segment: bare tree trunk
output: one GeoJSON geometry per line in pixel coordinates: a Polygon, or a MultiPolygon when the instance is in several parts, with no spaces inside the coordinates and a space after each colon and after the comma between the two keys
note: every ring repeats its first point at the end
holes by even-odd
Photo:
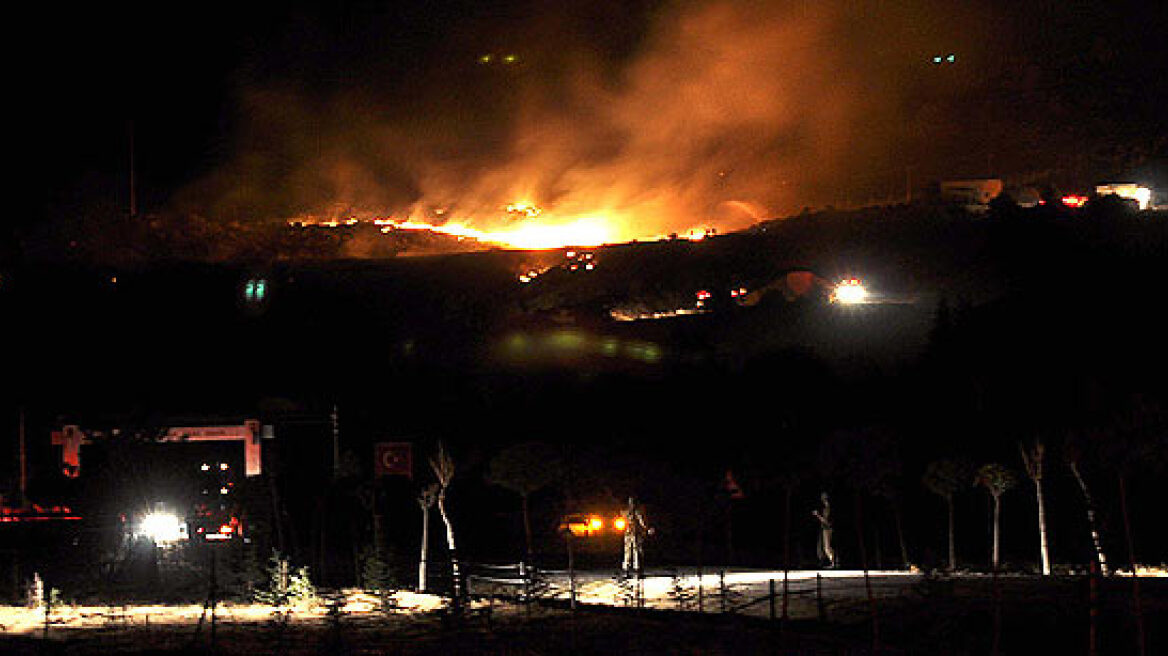
{"type": "Polygon", "coordinates": [[[951,573],[957,570],[957,563],[955,545],[955,509],[953,495],[951,494],[946,497],[948,508],[948,536],[949,566],[951,573]]]}
{"type": "Polygon", "coordinates": [[[450,518],[445,505],[445,489],[441,489],[437,499],[437,505],[446,530],[446,539],[448,548],[450,555],[452,580],[454,592],[455,605],[461,603],[462,595],[462,581],[453,528],[450,518]]]}
{"type": "Polygon", "coordinates": [[[532,558],[533,550],[533,543],[529,509],[529,494],[521,494],[522,504],[522,508],[526,545],[526,559],[529,565],[532,558]]]}
{"type": "Polygon", "coordinates": [[[856,515],[855,519],[858,538],[865,586],[871,615],[872,627],[873,653],[880,653],[880,636],[877,604],[872,587],[868,564],[866,548],[863,533],[863,522],[861,494],[858,490],[855,494],[855,503],[856,515]]]}
{"type": "Polygon", "coordinates": [[[1040,439],[1031,449],[1019,444],[1020,452],[1028,474],[1035,486],[1038,511],[1038,523],[1040,542],[1040,556],[1042,575],[1049,575],[1051,571],[1048,542],[1048,535],[1045,517],[1045,507],[1042,486],[1044,475],[1044,458],[1045,448],[1043,443],[1040,439]]]}
{"type": "Polygon", "coordinates": [[[790,560],[790,517],[792,493],[793,493],[792,487],[788,485],[785,491],[784,536],[784,576],[783,581],[782,616],[785,625],[785,621],[789,619],[788,611],[789,605],[789,582],[790,560]]]}
{"type": "Polygon", "coordinates": [[[1069,466],[1077,482],[1084,497],[1087,510],[1087,519],[1100,571],[1104,577],[1110,574],[1106,556],[1102,544],[1096,518],[1096,508],[1094,500],[1076,463],[1072,461],[1069,466]]]}
{"type": "Polygon", "coordinates": [[[892,508],[897,535],[903,566],[907,570],[911,568],[911,563],[909,558],[907,544],[904,533],[901,514],[898,501],[892,500],[892,508]]]}
{"type": "Polygon", "coordinates": [[[284,528],[284,518],[278,490],[275,472],[270,467],[266,476],[272,507],[272,518],[276,531],[276,543],[278,552],[286,554],[289,553],[286,544],[284,528]]]}
{"type": "Polygon", "coordinates": [[[327,554],[327,536],[328,532],[327,525],[327,508],[328,502],[325,497],[321,497],[319,501],[317,510],[319,535],[318,549],[319,565],[318,576],[322,582],[326,580],[327,554]]]}
{"type": "Polygon", "coordinates": [[[726,544],[725,548],[726,552],[726,565],[728,566],[732,564],[734,560],[733,533],[733,509],[734,505],[732,499],[728,499],[727,502],[725,536],[726,544]]]}
{"type": "Polygon", "coordinates": [[[377,557],[384,564],[387,560],[387,551],[385,539],[384,524],[384,516],[380,508],[377,507],[377,501],[375,496],[373,503],[374,506],[372,516],[373,544],[374,551],[377,557]]]}
{"type": "Polygon", "coordinates": [[[1042,571],[1042,575],[1050,575],[1051,569],[1048,541],[1048,535],[1046,522],[1044,498],[1042,486],[1042,477],[1035,480],[1036,497],[1038,506],[1038,518],[1040,537],[1040,551],[1042,571]]]}
{"type": "Polygon", "coordinates": [[[1137,653],[1141,656],[1146,656],[1146,642],[1139,582],[1130,521],[1127,504],[1126,486],[1124,478],[1120,473],[1119,482],[1120,498],[1129,560],[1132,576],[1133,609],[1136,622],[1137,653]]]}
{"type": "Polygon", "coordinates": [[[993,515],[993,536],[992,559],[992,567],[995,572],[997,571],[999,564],[1000,528],[1000,494],[993,497],[994,510],[993,515]]]}
{"type": "Polygon", "coordinates": [[[426,592],[427,576],[428,544],[429,538],[429,508],[423,505],[422,510],[422,529],[421,538],[420,557],[418,573],[418,592],[426,592]]]}

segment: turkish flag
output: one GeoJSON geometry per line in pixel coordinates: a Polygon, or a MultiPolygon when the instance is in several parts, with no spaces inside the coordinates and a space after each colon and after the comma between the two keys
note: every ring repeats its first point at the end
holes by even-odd
{"type": "Polygon", "coordinates": [[[724,484],[724,489],[728,492],[731,499],[742,499],[746,496],[744,491],[734,477],[731,470],[727,470],[725,475],[724,484]]]}
{"type": "Polygon", "coordinates": [[[412,478],[412,443],[406,442],[380,442],[375,444],[375,476],[406,476],[412,478]]]}

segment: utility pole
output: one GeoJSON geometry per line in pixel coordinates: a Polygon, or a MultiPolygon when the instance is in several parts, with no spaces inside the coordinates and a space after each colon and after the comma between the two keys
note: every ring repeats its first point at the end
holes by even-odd
{"type": "Polygon", "coordinates": [[[131,219],[136,218],[137,214],[136,182],[135,159],[135,143],[134,139],[135,135],[133,121],[131,120],[129,124],[129,215],[131,219]]]}
{"type": "Polygon", "coordinates": [[[333,479],[337,481],[340,477],[340,460],[339,437],[339,417],[337,404],[334,404],[331,415],[332,431],[332,448],[333,470],[333,479]]]}
{"type": "Polygon", "coordinates": [[[25,412],[23,406],[19,409],[19,458],[20,498],[21,508],[27,508],[29,504],[27,493],[28,474],[27,469],[27,457],[25,427],[25,412]]]}

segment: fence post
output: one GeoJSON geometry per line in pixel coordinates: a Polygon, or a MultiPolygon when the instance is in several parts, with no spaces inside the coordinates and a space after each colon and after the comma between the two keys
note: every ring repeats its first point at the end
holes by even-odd
{"type": "Polygon", "coordinates": [[[719,586],[720,608],[720,613],[726,613],[728,609],[728,603],[726,586],[725,581],[725,569],[719,571],[719,586]]]}
{"type": "Polygon", "coordinates": [[[1132,578],[1132,587],[1133,609],[1136,627],[1137,653],[1141,656],[1146,656],[1146,639],[1137,566],[1135,560],[1130,519],[1128,511],[1125,480],[1121,472],[1119,476],[1119,485],[1121,508],[1132,578]]]}
{"type": "Polygon", "coordinates": [[[818,617],[820,621],[826,621],[826,611],[822,591],[822,576],[818,572],[816,575],[816,600],[818,617]]]}
{"type": "Polygon", "coordinates": [[[488,596],[488,607],[486,619],[487,619],[487,626],[489,631],[493,631],[493,619],[494,609],[495,593],[491,592],[488,596]]]}
{"type": "Polygon", "coordinates": [[[775,580],[772,578],[768,580],[769,596],[769,617],[772,622],[776,619],[776,597],[775,580]]]}
{"type": "Polygon", "coordinates": [[[217,580],[217,551],[214,546],[211,546],[210,593],[210,606],[211,612],[210,635],[210,648],[213,652],[216,648],[217,630],[218,581],[217,580]]]}
{"type": "Polygon", "coordinates": [[[782,601],[782,619],[786,622],[789,618],[789,568],[784,570],[782,601]]]}
{"type": "Polygon", "coordinates": [[[1097,656],[1098,652],[1098,646],[1097,642],[1098,636],[1097,632],[1098,628],[1099,606],[1098,588],[1099,570],[1099,565],[1096,559],[1090,560],[1089,577],[1089,633],[1088,656],[1097,656]]]}
{"type": "Polygon", "coordinates": [[[704,584],[703,586],[704,577],[703,568],[699,565],[697,569],[698,587],[697,596],[698,612],[700,613],[704,612],[704,584]]]}
{"type": "Polygon", "coordinates": [[[534,576],[533,567],[525,563],[521,562],[521,574],[523,582],[523,598],[525,615],[530,616],[533,590],[533,582],[534,576]]]}
{"type": "Polygon", "coordinates": [[[570,607],[573,612],[576,610],[576,592],[575,571],[574,552],[572,536],[570,531],[565,532],[567,546],[568,558],[568,567],[570,607]]]}
{"type": "Polygon", "coordinates": [[[997,656],[1000,654],[1000,649],[1002,629],[1002,595],[998,578],[998,567],[995,565],[992,569],[991,579],[993,606],[993,630],[991,648],[991,656],[997,656]]]}
{"type": "Polygon", "coordinates": [[[522,590],[525,599],[528,592],[528,585],[527,566],[526,561],[520,561],[518,564],[518,575],[522,583],[522,590]]]}
{"type": "Polygon", "coordinates": [[[855,522],[858,537],[865,588],[869,606],[871,621],[872,640],[873,652],[879,653],[880,649],[879,617],[876,599],[873,591],[869,569],[864,532],[862,496],[858,489],[854,496],[856,509],[855,522]]]}

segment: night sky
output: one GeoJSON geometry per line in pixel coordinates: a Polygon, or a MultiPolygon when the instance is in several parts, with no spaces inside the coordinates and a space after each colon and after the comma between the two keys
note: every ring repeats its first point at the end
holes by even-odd
{"type": "Polygon", "coordinates": [[[545,197],[561,196],[580,164],[616,178],[657,148],[595,131],[535,153],[521,152],[534,135],[574,133],[596,119],[573,92],[583,81],[613,95],[618,108],[606,129],[640,132],[643,126],[622,121],[626,113],[652,115],[693,99],[681,92],[691,68],[699,85],[713,80],[713,93],[735,93],[740,84],[707,74],[716,58],[749,71],[742,88],[799,67],[808,73],[717,109],[755,107],[771,91],[792,92],[797,101],[744,118],[742,124],[712,126],[684,115],[661,141],[675,143],[692,124],[700,142],[680,155],[698,182],[670,169],[634,182],[638,189],[707,187],[701,164],[707,157],[743,199],[760,198],[770,189],[789,184],[789,190],[762,203],[771,214],[856,196],[890,194],[910,164],[921,178],[995,174],[1067,186],[1132,174],[1154,179],[1166,146],[1165,9],[1148,2],[1054,2],[908,3],[892,11],[875,3],[829,4],[813,17],[788,2],[444,2],[300,3],[273,9],[212,2],[195,5],[40,7],[24,20],[16,51],[19,119],[12,127],[35,211],[6,218],[24,226],[84,210],[96,214],[125,206],[129,123],[134,122],[141,212],[194,212],[233,218],[273,218],[342,203],[387,207],[458,188],[488,189],[486,171],[504,157],[505,169],[562,171],[533,178],[545,197]],[[811,39],[753,60],[738,55],[798,40],[808,24],[819,30],[811,39]],[[520,63],[508,69],[480,64],[478,56],[514,52],[520,63]],[[342,183],[314,172],[338,164],[362,174],[342,183]],[[953,66],[933,66],[932,56],[952,52],[959,58],[953,66]],[[236,188],[249,184],[278,192],[272,198],[236,188]],[[813,123],[839,107],[839,116],[820,128],[813,123]],[[433,184],[432,168],[456,172],[433,184]],[[709,53],[686,53],[716,39],[709,53]],[[744,35],[741,25],[764,26],[744,35]]]}
{"type": "MultiPolygon", "coordinates": [[[[794,418],[787,435],[821,436],[849,423],[905,423],[917,463],[962,443],[993,458],[1015,457],[1016,434],[1000,429],[1019,408],[1039,427],[1099,387],[1115,395],[1162,388],[1162,325],[1144,315],[1162,277],[1162,222],[1127,231],[1032,210],[1042,221],[965,221],[921,205],[844,214],[810,212],[767,234],[724,236],[700,242],[647,239],[707,221],[727,230],[813,208],[891,204],[903,198],[907,171],[918,182],[993,175],[1014,183],[1074,190],[1114,177],[1168,185],[1168,21],[1162,1],[796,2],[603,0],[486,2],[414,0],[394,3],[302,2],[271,9],[238,3],[42,6],[14,27],[10,136],[19,170],[13,190],[21,209],[0,217],[0,268],[25,346],[13,349],[39,434],[63,412],[108,413],[137,406],[145,423],[175,407],[253,408],[262,400],[308,399],[304,412],[320,415],[342,394],[347,427],[365,440],[454,436],[485,445],[534,438],[586,444],[597,439],[665,451],[688,436],[755,435],[756,409],[786,401],[794,418]],[[705,320],[620,328],[600,313],[595,343],[638,348],[655,339],[669,349],[663,365],[591,357],[597,371],[485,361],[513,331],[570,313],[575,281],[520,288],[513,274],[529,265],[518,252],[367,262],[197,263],[159,252],[151,276],[98,261],[86,271],[33,260],[36,239],[63,241],[116,224],[187,226],[200,222],[259,222],[451,206],[471,214],[526,198],[574,212],[627,208],[628,233],[647,242],[624,247],[627,268],[598,273],[631,298],[678,292],[688,301],[713,270],[735,284],[765,283],[791,262],[827,263],[832,279],[872,261],[907,280],[917,301],[852,315],[786,301],[705,320]],[[243,307],[240,283],[262,275],[273,285],[269,308],[243,307]],[[131,124],[142,222],[126,221],[131,124]],[[910,345],[886,366],[872,355],[894,339],[910,345]],[[835,406],[836,393],[864,399],[843,414],[835,406]],[[644,268],[654,249],[670,267],[644,268]],[[776,269],[738,280],[760,261],[776,269]],[[943,335],[950,307],[957,337],[943,335]]],[[[591,296],[589,311],[607,308],[620,294],[591,296]]],[[[699,452],[678,452],[676,460],[708,460],[699,452]]],[[[561,344],[593,343],[568,333],[561,344]]]]}

